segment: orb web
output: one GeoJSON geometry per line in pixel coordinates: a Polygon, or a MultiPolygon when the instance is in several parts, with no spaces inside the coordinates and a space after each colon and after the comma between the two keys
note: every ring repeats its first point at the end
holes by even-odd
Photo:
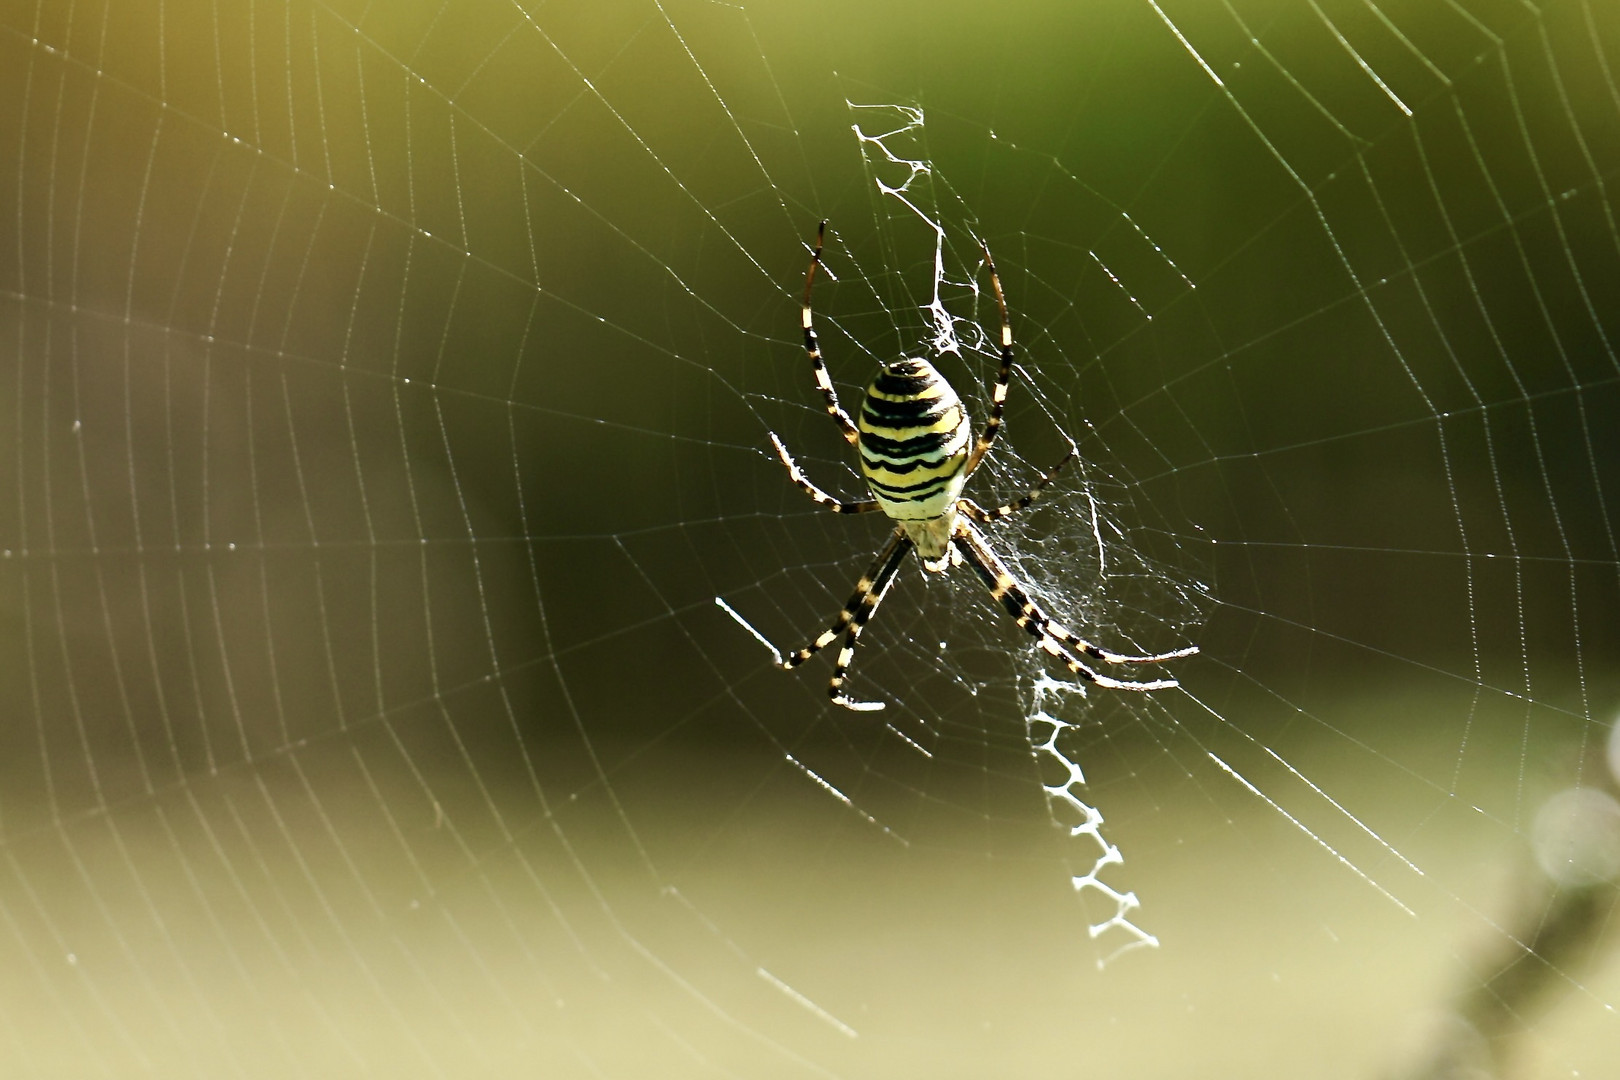
{"type": "Polygon", "coordinates": [[[36,2],[0,14],[0,221],[0,446],[0,1059],[14,1075],[867,1075],[1030,1072],[1081,1058],[1089,1071],[1309,1075],[1325,1068],[1431,1077],[1462,1067],[1603,1076],[1616,1033],[1612,845],[1618,387],[1612,306],[1620,255],[1611,191],[1620,156],[1619,23],[1605,4],[1134,1],[929,13],[706,3],[373,5],[36,2]],[[985,531],[1054,617],[1107,648],[1202,650],[1171,665],[1180,688],[1138,695],[1084,688],[1050,664],[969,575],[904,572],[863,641],[854,681],[889,707],[858,717],[827,702],[824,666],[780,673],[715,596],[780,648],[824,627],[882,541],[883,522],[824,514],[787,480],[766,433],[777,431],[821,487],[854,498],[862,483],[816,392],[797,332],[807,242],[830,221],[816,320],[834,382],[851,402],[883,359],[926,349],[982,419],[998,357],[981,240],[995,252],[1018,348],[1005,432],[969,494],[985,503],[1017,497],[1075,441],[1079,461],[1033,508],[985,531]]]}

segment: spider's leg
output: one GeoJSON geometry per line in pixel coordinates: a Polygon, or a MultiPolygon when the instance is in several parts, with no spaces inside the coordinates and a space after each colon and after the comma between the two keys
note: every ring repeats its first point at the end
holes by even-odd
{"type": "Polygon", "coordinates": [[[1100,674],[1081,661],[1078,654],[1113,663],[1153,662],[1192,654],[1196,648],[1151,656],[1128,656],[1103,650],[1081,639],[1053,620],[1031,600],[975,527],[964,519],[952,541],[993,595],[1017,623],[1037,639],[1041,649],[1064,662],[1070,671],[1085,680],[1107,688],[1145,691],[1172,688],[1179,684],[1173,679],[1142,681],[1122,681],[1100,674]]]}
{"type": "Polygon", "coordinates": [[[780,662],[781,668],[790,670],[802,664],[838,637],[870,603],[877,582],[884,577],[891,578],[903,555],[910,550],[911,544],[902,531],[897,528],[889,541],[857,583],[853,594],[825,631],[807,645],[783,657],[780,662]]]}
{"type": "Polygon", "coordinates": [[[844,697],[841,689],[852,661],[854,650],[860,634],[891,584],[905,555],[911,550],[912,544],[902,531],[897,528],[889,542],[857,583],[854,593],[826,630],[806,646],[784,657],[780,663],[782,668],[791,669],[799,666],[842,634],[847,637],[839,654],[829,689],[830,696],[838,704],[860,711],[883,708],[881,703],[854,702],[844,697]]]}
{"type": "Polygon", "coordinates": [[[829,507],[834,513],[849,514],[871,512],[880,509],[880,504],[875,500],[844,502],[823,491],[809,480],[798,466],[780,439],[771,431],[770,436],[780,459],[787,469],[791,480],[819,504],[829,507]]]}
{"type": "MultiPolygon", "coordinates": [[[[1156,663],[1193,655],[1200,651],[1196,645],[1157,654],[1124,654],[1104,649],[1085,640],[1046,615],[1023,592],[981,533],[964,523],[969,543],[975,547],[988,567],[1006,578],[1015,592],[1006,597],[998,597],[1016,619],[1025,613],[1013,610],[1014,602],[1010,597],[1015,594],[1019,605],[1027,605],[1029,615],[1040,627],[1027,626],[1031,633],[1053,638],[1074,652],[1112,664],[1131,664],[1156,663]]],[[[995,587],[981,568],[980,575],[994,592],[995,587]]]]}
{"type": "Polygon", "coordinates": [[[847,697],[842,690],[852,663],[860,635],[875,612],[893,581],[912,543],[901,534],[896,535],[905,542],[898,544],[894,553],[883,566],[873,584],[863,608],[856,612],[846,632],[844,643],[837,657],[828,689],[832,702],[853,711],[875,711],[884,708],[884,703],[859,701],[847,697]]]}
{"type": "Polygon", "coordinates": [[[969,457],[966,469],[970,476],[997,438],[1001,424],[1013,366],[1013,341],[1009,317],[1002,286],[987,244],[981,241],[1000,315],[1000,363],[997,379],[992,389],[992,398],[984,431],[979,437],[969,457]]]}
{"type": "Polygon", "coordinates": [[[820,352],[818,340],[813,327],[811,292],[816,269],[821,263],[826,221],[822,220],[818,229],[817,239],[808,269],[802,303],[802,323],[805,349],[811,362],[816,383],[824,398],[828,412],[837,423],[846,441],[851,445],[857,445],[859,436],[857,427],[841,406],[820,352]]]}
{"type": "Polygon", "coordinates": [[[1048,485],[1077,455],[1077,449],[1071,441],[1068,453],[1057,465],[1041,476],[1029,492],[1018,500],[991,510],[986,510],[970,499],[963,499],[959,504],[959,510],[971,519],[980,523],[989,523],[1011,515],[1027,507],[1037,499],[1048,485]]]}

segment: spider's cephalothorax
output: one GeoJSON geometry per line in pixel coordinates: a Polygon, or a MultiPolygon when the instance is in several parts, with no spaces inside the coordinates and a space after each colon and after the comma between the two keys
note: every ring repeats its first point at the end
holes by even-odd
{"type": "Polygon", "coordinates": [[[949,544],[956,524],[958,499],[966,482],[971,440],[971,425],[961,400],[945,379],[926,359],[903,359],[885,367],[870,385],[856,422],[861,471],[882,511],[895,521],[918,550],[926,570],[943,571],[949,563],[949,544]]]}
{"type": "Polygon", "coordinates": [[[955,561],[966,562],[1017,624],[1038,640],[1037,645],[1085,681],[1109,688],[1144,691],[1175,687],[1176,680],[1126,681],[1099,674],[1082,657],[1111,664],[1153,663],[1194,654],[1196,647],[1149,655],[1119,654],[1089,643],[1050,618],[1026,593],[974,524],[998,521],[1030,505],[1078,451],[1071,442],[1068,454],[1021,498],[988,511],[961,494],[966,483],[997,439],[1012,371],[1013,341],[1002,287],[987,245],[982,247],[1001,318],[999,367],[984,431],[974,441],[970,420],[958,395],[928,360],[905,358],[886,365],[870,385],[856,422],[843,410],[820,353],[812,319],[811,290],[823,248],[826,222],[822,222],[806,276],[801,315],[805,348],[826,407],[845,438],[859,452],[861,469],[873,499],[844,503],[811,483],[774,432],[770,437],[792,480],[818,503],[840,514],[881,511],[896,523],[893,534],[832,624],[807,646],[777,659],[783,668],[793,669],[844,634],[828,690],[835,703],[857,711],[883,708],[883,703],[851,700],[842,691],[858,640],[911,549],[916,548],[926,570],[940,573],[955,561]]]}

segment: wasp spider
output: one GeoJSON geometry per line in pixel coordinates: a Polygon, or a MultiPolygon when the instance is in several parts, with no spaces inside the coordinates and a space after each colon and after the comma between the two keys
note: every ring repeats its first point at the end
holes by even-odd
{"type": "Polygon", "coordinates": [[[880,510],[895,522],[894,534],[856,585],[853,595],[825,631],[803,648],[777,659],[783,670],[796,668],[843,634],[844,639],[828,689],[836,704],[858,711],[882,709],[883,703],[851,700],[843,690],[860,635],[876,611],[908,553],[915,548],[926,572],[941,573],[953,562],[966,562],[1016,623],[1037,639],[1038,646],[1086,682],[1113,689],[1148,691],[1177,686],[1175,679],[1124,681],[1099,673],[1086,659],[1112,664],[1155,663],[1194,654],[1196,646],[1152,655],[1123,655],[1087,642],[1049,617],[1027,594],[975,525],[994,522],[1028,507],[1078,452],[1072,441],[1065,457],[1017,501],[988,510],[961,495],[965,484],[997,440],[1013,366],[1013,341],[1003,290],[987,245],[982,247],[1001,317],[999,370],[983,432],[973,439],[970,419],[957,393],[933,365],[923,358],[903,358],[884,366],[868,388],[856,421],[841,406],[820,352],[812,321],[811,290],[823,248],[826,222],[822,222],[807,273],[802,305],[803,340],[819,391],[846,441],[855,447],[872,499],[844,503],[811,483],[774,432],[770,438],[792,481],[818,503],[836,513],[855,514],[880,510]]]}

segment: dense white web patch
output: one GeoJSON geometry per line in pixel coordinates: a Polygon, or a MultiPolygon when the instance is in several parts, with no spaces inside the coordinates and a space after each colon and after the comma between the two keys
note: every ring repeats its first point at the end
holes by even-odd
{"type": "Polygon", "coordinates": [[[1620,164],[1620,22],[1605,4],[1121,3],[996,12],[986,25],[670,0],[624,5],[37,2],[0,17],[0,334],[0,1069],[18,1075],[985,1075],[1074,1067],[1105,1073],[1313,1075],[1326,1057],[1359,1074],[1453,1075],[1462,1067],[1600,1076],[1611,1065],[1620,990],[1613,961],[1620,560],[1614,534],[1620,249],[1611,189],[1620,164]],[[1076,439],[1081,461],[1034,509],[985,531],[1055,617],[1109,648],[1202,647],[1171,692],[1112,694],[1066,680],[964,572],[926,583],[908,569],[865,638],[854,679],[889,709],[857,717],[826,703],[824,667],[782,674],[737,622],[775,649],[823,626],[873,554],[882,523],[822,514],[787,481],[764,433],[779,430],[820,485],[853,498],[861,483],[817,396],[796,332],[808,238],[831,221],[816,318],[834,381],[851,405],[880,360],[923,349],[983,418],[996,359],[982,240],[1001,268],[1019,352],[1005,435],[968,492],[986,504],[1017,496],[1076,439]]]}

